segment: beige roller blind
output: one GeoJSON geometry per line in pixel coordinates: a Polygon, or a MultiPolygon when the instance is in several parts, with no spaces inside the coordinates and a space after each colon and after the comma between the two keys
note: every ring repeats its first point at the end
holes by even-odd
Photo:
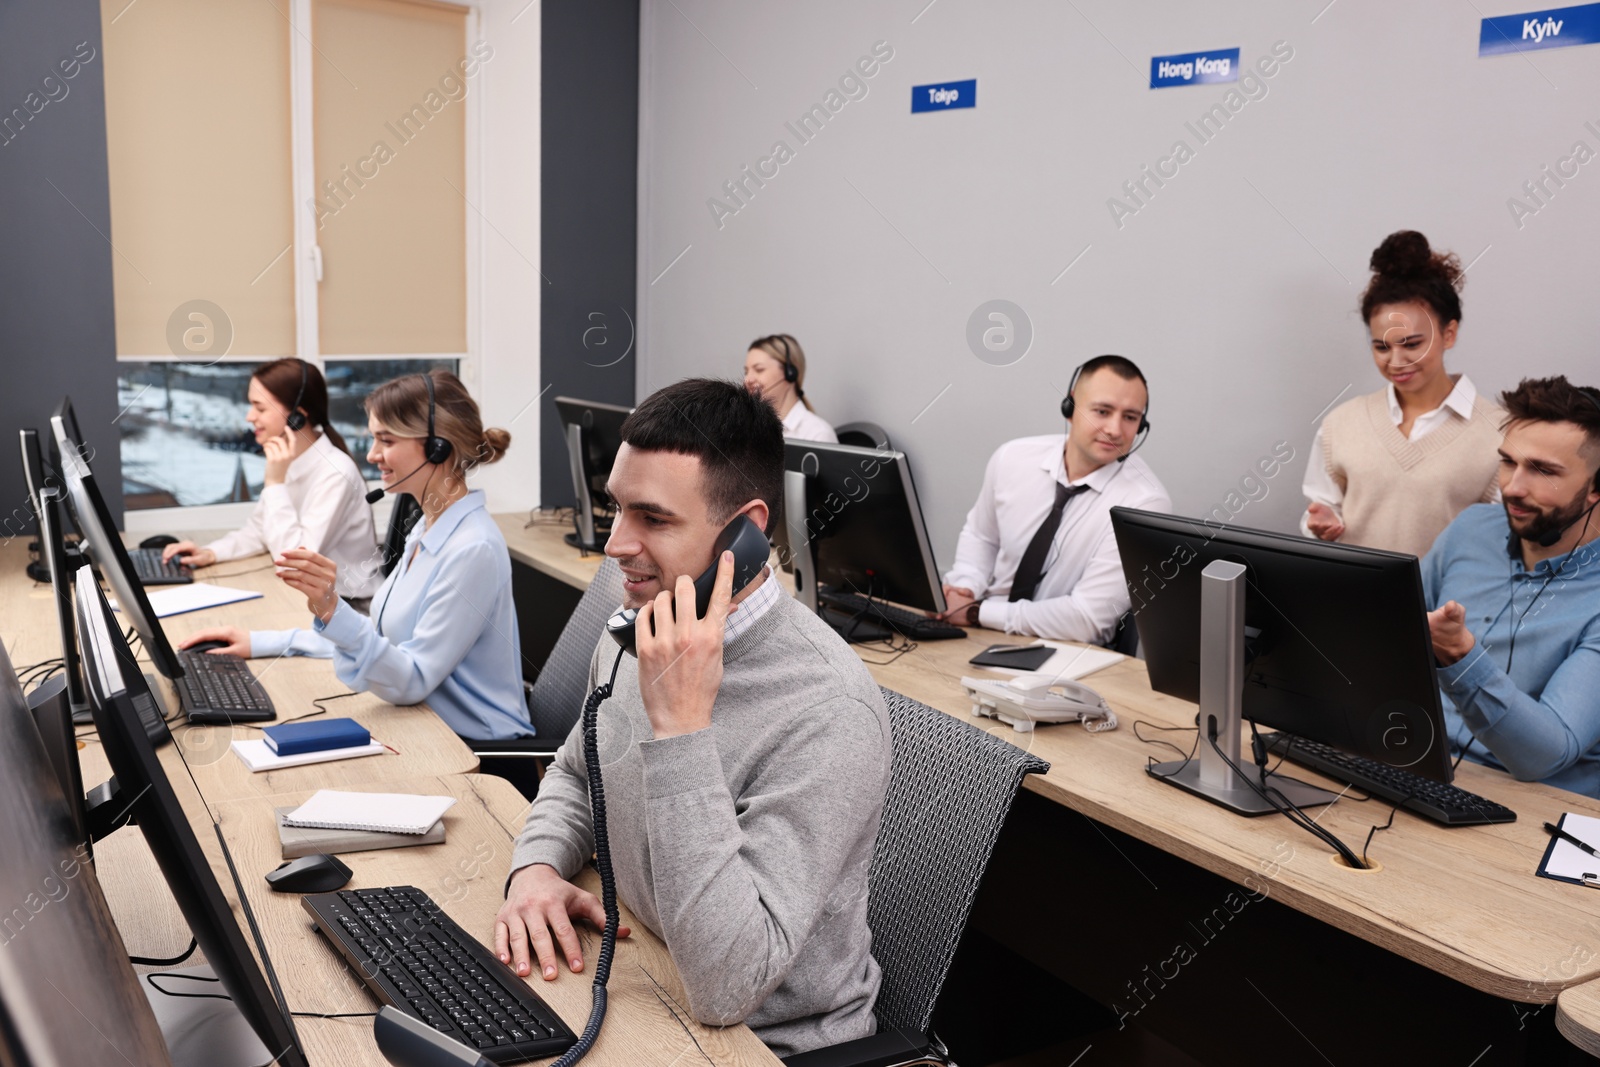
{"type": "Polygon", "coordinates": [[[316,239],[322,250],[324,275],[319,290],[319,341],[324,358],[353,354],[459,353],[466,349],[465,101],[483,61],[467,52],[466,15],[462,10],[396,0],[316,0],[313,7],[316,239]]]}
{"type": "Polygon", "coordinates": [[[104,0],[102,5],[111,227],[117,350],[123,356],[178,354],[194,357],[291,355],[295,353],[292,228],[289,25],[272,5],[258,0],[104,0]]]}

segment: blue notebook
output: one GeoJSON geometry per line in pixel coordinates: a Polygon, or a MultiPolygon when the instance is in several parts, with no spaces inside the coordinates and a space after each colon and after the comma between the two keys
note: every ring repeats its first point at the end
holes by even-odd
{"type": "Polygon", "coordinates": [[[370,735],[368,730],[350,718],[334,718],[325,720],[288,723],[263,728],[267,746],[280,757],[313,752],[362,746],[370,744],[370,735]]]}

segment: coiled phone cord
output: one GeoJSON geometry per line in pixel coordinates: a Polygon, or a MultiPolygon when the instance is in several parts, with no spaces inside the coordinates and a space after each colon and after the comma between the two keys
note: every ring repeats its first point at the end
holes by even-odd
{"type": "Polygon", "coordinates": [[[595,689],[586,700],[582,716],[586,771],[592,814],[596,866],[601,884],[601,897],[606,920],[593,980],[593,1003],[588,1021],[576,1044],[554,1063],[552,1067],[570,1067],[586,1055],[597,1039],[607,1008],[607,984],[614,952],[619,919],[614,878],[611,863],[597,735],[598,708],[610,697],[624,651],[619,649],[608,681],[595,689]]]}

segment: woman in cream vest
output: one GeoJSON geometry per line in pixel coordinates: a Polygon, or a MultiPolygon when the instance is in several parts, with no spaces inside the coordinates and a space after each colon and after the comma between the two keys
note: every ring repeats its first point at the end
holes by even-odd
{"type": "Polygon", "coordinates": [[[1390,234],[1370,257],[1373,274],[1360,306],[1369,329],[1374,362],[1387,383],[1385,389],[1345,402],[1325,418],[1314,441],[1303,489],[1310,503],[1301,521],[1302,533],[1322,539],[1424,555],[1438,534],[1463,510],[1474,503],[1499,501],[1497,468],[1503,411],[1479,394],[1467,375],[1446,373],[1444,353],[1455,344],[1462,312],[1458,291],[1464,277],[1456,255],[1432,252],[1426,238],[1413,230],[1390,234]]]}

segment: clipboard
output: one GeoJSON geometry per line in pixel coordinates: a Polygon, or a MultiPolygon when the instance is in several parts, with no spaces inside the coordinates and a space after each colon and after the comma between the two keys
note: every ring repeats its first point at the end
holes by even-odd
{"type": "MultiPolygon", "coordinates": [[[[1535,874],[1540,877],[1600,889],[1600,857],[1591,856],[1571,844],[1552,835],[1535,874]]],[[[1586,842],[1600,848],[1600,819],[1569,812],[1563,814],[1556,825],[1561,829],[1586,842]]]]}

